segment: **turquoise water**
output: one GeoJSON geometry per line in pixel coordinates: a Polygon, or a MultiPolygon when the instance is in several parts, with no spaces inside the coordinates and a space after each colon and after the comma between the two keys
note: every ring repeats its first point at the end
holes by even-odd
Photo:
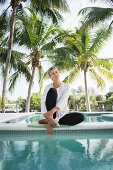
{"type": "MultiPolygon", "coordinates": [[[[22,123],[28,123],[26,124],[30,123],[34,123],[39,121],[37,120],[43,119],[41,118],[45,118],[41,115],[35,115],[33,116],[28,118],[21,121],[19,122],[22,123]]],[[[95,122],[101,122],[101,117],[99,116],[95,116],[91,117],[87,116],[89,117],[85,116],[85,118],[84,122],[92,122],[90,121],[95,122]]]]}
{"type": "MultiPolygon", "coordinates": [[[[91,115],[86,114],[86,116],[84,113],[85,117],[84,123],[85,122],[106,122],[104,121],[109,122],[113,122],[113,117],[109,117],[103,116],[105,114],[101,115],[103,114],[89,114],[91,115]]],[[[22,118],[22,117],[19,119],[20,118],[6,122],[7,123],[14,123],[18,122],[23,123],[28,123],[26,124],[32,123],[39,122],[37,121],[44,118],[42,114],[34,114],[36,115],[26,118],[22,118]]]]}
{"type": "Polygon", "coordinates": [[[49,137],[45,140],[41,139],[39,140],[17,141],[11,141],[10,137],[9,140],[0,142],[0,170],[25,170],[23,169],[30,170],[112,170],[113,168],[113,139],[66,139],[68,140],[55,139],[51,137],[49,137]]]}
{"type": "MultiPolygon", "coordinates": [[[[85,118],[84,122],[101,122],[105,121],[109,122],[113,122],[113,118],[103,118],[100,114],[99,116],[97,115],[89,115],[91,116],[86,115],[85,118]]],[[[32,123],[39,122],[37,121],[41,119],[44,117],[40,114],[36,114],[38,115],[35,115],[26,119],[25,119],[20,122],[28,123],[32,123]]]]}

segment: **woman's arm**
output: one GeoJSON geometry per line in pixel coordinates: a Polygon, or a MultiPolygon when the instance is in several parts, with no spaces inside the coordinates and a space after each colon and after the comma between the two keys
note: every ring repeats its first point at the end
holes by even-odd
{"type": "Polygon", "coordinates": [[[67,83],[65,87],[64,85],[64,87],[61,97],[56,106],[56,108],[57,106],[62,113],[62,109],[63,111],[66,106],[67,108],[68,101],[70,90],[69,86],[67,83]]]}
{"type": "Polygon", "coordinates": [[[45,103],[47,94],[47,90],[48,90],[47,86],[46,86],[41,97],[41,113],[43,114],[47,112],[46,106],[45,103]]]}

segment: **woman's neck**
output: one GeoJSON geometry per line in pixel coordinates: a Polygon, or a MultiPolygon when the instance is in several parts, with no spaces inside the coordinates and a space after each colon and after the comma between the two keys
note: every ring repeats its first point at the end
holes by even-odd
{"type": "Polygon", "coordinates": [[[53,82],[53,87],[55,88],[59,88],[61,85],[61,81],[55,81],[57,82],[53,82]]]}

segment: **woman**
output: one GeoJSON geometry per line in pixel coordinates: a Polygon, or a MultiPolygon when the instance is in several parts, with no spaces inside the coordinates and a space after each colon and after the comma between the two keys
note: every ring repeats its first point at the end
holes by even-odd
{"type": "Polygon", "coordinates": [[[58,69],[54,66],[48,70],[48,73],[53,82],[45,87],[41,100],[41,111],[45,118],[41,120],[39,120],[39,124],[47,124],[47,133],[49,134],[53,134],[53,127],[54,127],[61,124],[64,125],[75,125],[82,122],[84,120],[84,116],[80,113],[69,113],[68,103],[69,93],[69,86],[68,84],[61,81],[58,69]]]}

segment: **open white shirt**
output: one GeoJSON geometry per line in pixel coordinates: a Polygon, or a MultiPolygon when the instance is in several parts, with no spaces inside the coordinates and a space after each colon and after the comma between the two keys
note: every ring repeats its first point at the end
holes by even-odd
{"type": "MultiPolygon", "coordinates": [[[[60,108],[59,109],[56,113],[56,115],[55,122],[58,123],[60,118],[62,117],[69,112],[68,103],[69,94],[70,90],[69,89],[69,85],[66,83],[62,82],[60,87],[55,89],[57,90],[57,98],[56,107],[60,108]]],[[[43,94],[41,98],[41,113],[43,114],[47,112],[46,106],[45,104],[47,93],[48,92],[50,88],[54,88],[53,85],[53,83],[52,83],[48,85],[47,85],[44,90],[43,94]]]]}

